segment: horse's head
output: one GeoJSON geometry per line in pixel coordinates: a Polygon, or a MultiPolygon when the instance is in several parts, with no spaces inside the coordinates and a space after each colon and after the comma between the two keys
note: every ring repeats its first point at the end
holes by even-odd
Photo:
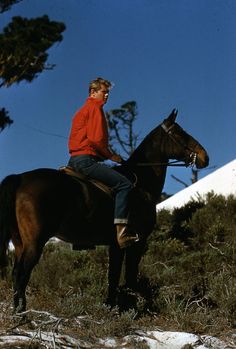
{"type": "Polygon", "coordinates": [[[168,158],[171,158],[184,161],[188,165],[196,165],[198,169],[208,166],[209,162],[209,158],[207,153],[201,144],[179,126],[175,121],[178,113],[176,109],[174,109],[169,116],[165,119],[161,125],[162,129],[165,134],[166,144],[167,144],[166,148],[168,152],[168,158]]]}

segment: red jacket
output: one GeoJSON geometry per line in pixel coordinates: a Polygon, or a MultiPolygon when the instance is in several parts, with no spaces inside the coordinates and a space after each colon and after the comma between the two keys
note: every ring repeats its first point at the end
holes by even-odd
{"type": "Polygon", "coordinates": [[[108,131],[107,122],[102,108],[104,103],[103,101],[90,97],[86,101],[82,108],[78,110],[74,116],[72,121],[72,125],[69,138],[69,151],[71,156],[78,155],[83,155],[88,154],[97,156],[103,159],[109,159],[114,154],[109,150],[108,141],[108,131]]]}

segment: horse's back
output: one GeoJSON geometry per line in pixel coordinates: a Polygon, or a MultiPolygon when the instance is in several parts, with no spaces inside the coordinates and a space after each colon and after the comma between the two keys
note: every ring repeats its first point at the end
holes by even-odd
{"type": "Polygon", "coordinates": [[[18,219],[25,227],[26,221],[25,217],[30,218],[31,223],[34,227],[34,234],[36,234],[45,240],[53,236],[59,237],[63,240],[78,244],[86,245],[107,244],[112,240],[113,222],[113,204],[111,198],[104,192],[85,180],[79,180],[72,177],[57,170],[51,169],[37,169],[32,171],[26,172],[21,175],[21,185],[18,191],[16,204],[18,215],[18,219]]]}

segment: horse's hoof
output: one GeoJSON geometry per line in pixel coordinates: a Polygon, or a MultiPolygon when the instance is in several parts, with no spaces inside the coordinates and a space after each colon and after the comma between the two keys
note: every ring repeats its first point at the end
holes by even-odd
{"type": "Polygon", "coordinates": [[[20,298],[18,301],[18,302],[15,306],[14,304],[14,308],[13,311],[14,315],[19,316],[21,316],[24,311],[25,313],[26,307],[26,303],[24,299],[20,298]]]}
{"type": "Polygon", "coordinates": [[[110,307],[112,309],[118,306],[118,302],[117,297],[108,297],[105,302],[104,304],[108,307],[110,307]]]}

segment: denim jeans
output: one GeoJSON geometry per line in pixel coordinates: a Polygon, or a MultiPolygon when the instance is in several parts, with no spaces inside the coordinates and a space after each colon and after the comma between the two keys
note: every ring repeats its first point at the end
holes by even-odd
{"type": "Polygon", "coordinates": [[[76,172],[80,172],[89,177],[100,181],[108,186],[112,188],[115,194],[115,200],[114,223],[117,224],[121,223],[128,224],[128,196],[133,187],[131,181],[124,176],[103,163],[97,157],[90,155],[79,155],[77,156],[72,156],[69,160],[68,165],[73,168],[76,172]]]}

